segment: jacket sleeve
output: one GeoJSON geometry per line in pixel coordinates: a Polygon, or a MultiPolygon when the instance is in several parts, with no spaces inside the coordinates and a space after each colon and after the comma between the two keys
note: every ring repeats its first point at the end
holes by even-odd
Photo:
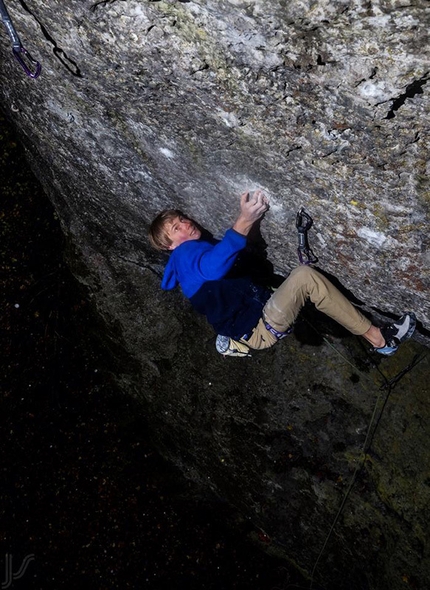
{"type": "Polygon", "coordinates": [[[246,237],[238,233],[234,229],[229,229],[222,240],[214,244],[203,240],[193,240],[187,241],[175,248],[171,254],[162,281],[162,288],[166,290],[172,289],[179,283],[185,296],[190,297],[194,295],[206,281],[213,281],[221,279],[226,275],[233,265],[239,252],[246,246],[246,237]]]}
{"type": "Polygon", "coordinates": [[[202,252],[198,258],[194,261],[197,267],[198,272],[204,281],[214,280],[218,280],[224,277],[233,265],[238,254],[246,245],[246,237],[238,233],[232,229],[228,229],[222,240],[210,248],[202,252]]]}

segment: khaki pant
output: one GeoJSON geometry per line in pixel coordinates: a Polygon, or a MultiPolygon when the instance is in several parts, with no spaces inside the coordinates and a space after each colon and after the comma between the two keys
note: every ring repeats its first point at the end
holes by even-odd
{"type": "Polygon", "coordinates": [[[273,294],[266,304],[263,310],[263,315],[247,341],[249,347],[255,349],[262,349],[270,347],[278,341],[276,337],[265,328],[265,321],[269,323],[274,329],[280,332],[286,331],[294,322],[308,298],[315,304],[316,308],[339,323],[353,334],[362,336],[371,326],[371,322],[361,314],[359,310],[327,279],[313,268],[308,266],[300,266],[293,270],[287,278],[273,294]]]}

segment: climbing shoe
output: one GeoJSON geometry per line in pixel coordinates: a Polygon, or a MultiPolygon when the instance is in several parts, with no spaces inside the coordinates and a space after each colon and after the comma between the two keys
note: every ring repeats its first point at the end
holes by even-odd
{"type": "Polygon", "coordinates": [[[216,339],[216,350],[224,356],[228,356],[247,357],[251,356],[249,347],[245,344],[222,335],[218,335],[216,339]]]}
{"type": "Polygon", "coordinates": [[[385,356],[391,356],[398,350],[398,346],[403,342],[409,339],[413,335],[416,325],[416,318],[415,314],[411,312],[406,312],[400,319],[393,323],[381,328],[381,333],[385,340],[385,346],[380,348],[374,348],[374,351],[385,356]]]}

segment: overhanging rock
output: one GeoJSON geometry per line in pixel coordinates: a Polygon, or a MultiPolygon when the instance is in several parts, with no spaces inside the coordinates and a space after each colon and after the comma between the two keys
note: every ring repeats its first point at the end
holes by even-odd
{"type": "MultiPolygon", "coordinates": [[[[310,346],[293,337],[272,350],[246,360],[225,361],[215,353],[212,332],[179,295],[160,292],[159,285],[164,258],[150,250],[146,236],[149,222],[159,210],[172,206],[185,210],[218,236],[235,218],[242,190],[264,188],[272,203],[261,228],[268,256],[281,275],[296,265],[295,211],[303,204],[314,216],[313,244],[321,264],[381,318],[413,308],[421,323],[417,339],[382,366],[388,378],[407,365],[428,337],[430,323],[428,231],[429,61],[427,40],[428,16],[426,2],[383,1],[367,4],[263,0],[194,2],[119,0],[96,2],[40,0],[7,4],[24,44],[44,65],[38,80],[28,79],[13,58],[4,30],[1,39],[0,104],[19,130],[32,165],[55,206],[70,246],[70,261],[125,360],[119,382],[144,403],[157,446],[189,476],[235,504],[280,545],[291,560],[310,573],[357,463],[381,382],[355,338],[336,343],[364,371],[360,374],[326,345],[310,346]]],[[[407,397],[398,386],[390,397],[364,469],[318,571],[321,580],[361,589],[365,576],[374,588],[425,587],[430,567],[426,551],[430,476],[425,375],[429,363],[426,359],[401,381],[407,397]]]]}

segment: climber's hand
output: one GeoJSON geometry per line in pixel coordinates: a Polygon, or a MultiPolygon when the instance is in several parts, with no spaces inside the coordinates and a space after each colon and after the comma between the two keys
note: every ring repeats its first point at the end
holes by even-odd
{"type": "Polygon", "coordinates": [[[242,193],[240,201],[240,207],[241,211],[237,220],[233,227],[237,232],[247,236],[253,224],[262,217],[265,212],[269,209],[269,202],[267,198],[261,190],[256,190],[252,195],[248,192],[242,193]]]}

